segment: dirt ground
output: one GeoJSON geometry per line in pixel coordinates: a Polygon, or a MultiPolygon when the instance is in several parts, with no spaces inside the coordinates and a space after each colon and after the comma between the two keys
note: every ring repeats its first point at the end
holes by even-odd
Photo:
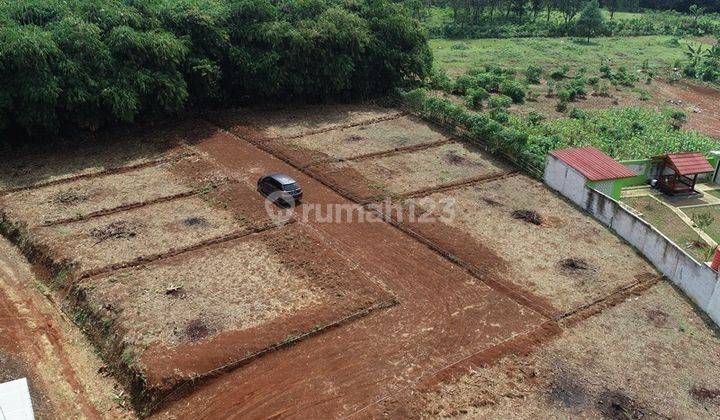
{"type": "Polygon", "coordinates": [[[80,287],[84,289],[89,308],[100,308],[95,316],[110,320],[115,328],[122,332],[126,350],[137,356],[149,387],[167,386],[169,382],[201,376],[211,371],[255,355],[275,345],[286,344],[310,332],[317,332],[337,321],[377,307],[391,306],[394,301],[392,297],[358,269],[350,267],[340,255],[325,247],[307,231],[297,224],[281,230],[272,230],[211,246],[146,265],[86,280],[80,287]],[[313,260],[307,256],[322,253],[323,259],[313,260]]]}
{"type": "Polygon", "coordinates": [[[395,150],[435,143],[448,140],[447,136],[438,130],[428,129],[427,125],[415,117],[406,116],[373,124],[355,126],[340,130],[330,131],[279,141],[296,153],[308,150],[315,152],[308,163],[317,163],[327,159],[344,160],[388,152],[395,150]]]}
{"type": "Polygon", "coordinates": [[[55,226],[33,228],[33,233],[41,244],[47,246],[57,259],[70,259],[78,273],[89,272],[144,257],[167,253],[175,249],[188,247],[218,237],[249,229],[247,225],[236,220],[231,212],[212,207],[199,197],[188,197],[113,214],[55,226]]]}
{"type": "Polygon", "coordinates": [[[454,219],[445,223],[410,223],[411,228],[435,243],[441,244],[449,253],[471,262],[475,259],[471,252],[479,245],[467,246],[469,240],[494,250],[505,263],[513,283],[521,289],[545,298],[551,305],[564,313],[570,312],[644,279],[655,276],[655,269],[598,222],[575,210],[572,205],[563,200],[540,183],[520,174],[502,179],[490,181],[413,200],[420,212],[425,212],[423,201],[431,203],[453,202],[454,219]],[[454,233],[459,231],[467,234],[461,238],[454,233]]]}
{"type": "Polygon", "coordinates": [[[473,145],[457,142],[453,142],[419,150],[361,160],[328,164],[317,172],[325,172],[332,182],[354,193],[361,198],[370,198],[377,193],[394,196],[412,194],[454,183],[468,181],[476,178],[497,176],[512,170],[511,166],[490,156],[473,145]],[[368,190],[377,192],[368,196],[368,190]]]}
{"type": "Polygon", "coordinates": [[[663,282],[639,296],[632,296],[626,301],[564,332],[562,336],[526,356],[512,356],[474,371],[452,384],[446,384],[425,392],[413,415],[424,417],[503,418],[716,418],[720,411],[719,384],[717,379],[720,374],[720,336],[717,329],[711,329],[693,310],[681,293],[663,282]]]}
{"type": "MultiPolygon", "coordinates": [[[[573,339],[576,347],[622,356],[628,347],[614,343],[635,339],[632,358],[648,360],[646,348],[660,345],[652,335],[626,336],[602,323],[591,335],[601,344],[590,344],[582,332],[621,307],[641,310],[634,299],[653,292],[665,300],[673,290],[658,285],[656,272],[628,246],[537,183],[515,173],[512,166],[464,143],[449,141],[440,130],[393,111],[369,105],[307,107],[303,109],[232,111],[180,123],[166,133],[182,150],[182,160],[172,149],[154,159],[172,156],[171,169],[157,178],[173,180],[167,190],[142,172],[164,164],[154,163],[100,170],[88,176],[65,175],[52,166],[32,166],[21,183],[11,176],[3,185],[36,184],[25,191],[6,194],[0,206],[5,218],[2,229],[45,218],[46,210],[22,212],[19,198],[32,203],[32,194],[48,198],[80,182],[100,183],[138,173],[138,199],[127,209],[121,191],[86,208],[87,216],[10,235],[28,252],[28,242],[54,262],[73,268],[56,304],[77,317],[139,408],[159,418],[272,417],[377,417],[385,415],[437,415],[454,403],[452,386],[464,385],[469,368],[505,384],[502,376],[486,369],[552,350],[560,340],[573,339]],[[418,201],[426,196],[457,199],[457,221],[430,224],[426,231],[413,224],[382,221],[376,211],[357,197],[372,191],[418,201]],[[284,172],[301,183],[305,195],[289,224],[273,224],[254,185],[259,175],[284,172]],[[314,165],[301,165],[275,146],[292,142],[303,153],[321,153],[332,158],[354,152],[341,140],[355,130],[377,135],[380,155],[314,165]],[[314,217],[312,210],[339,208],[352,215],[342,220],[314,217]],[[193,158],[203,164],[176,171],[175,163],[193,158]],[[408,130],[422,133],[419,140],[395,135],[408,130]],[[343,165],[342,171],[326,172],[331,165],[343,165]],[[223,181],[203,189],[206,179],[223,181]]],[[[691,369],[717,365],[717,354],[697,352],[691,369]]],[[[614,382],[637,381],[636,372],[618,369],[614,382]]],[[[73,167],[74,174],[91,174],[97,159],[87,159],[85,166],[73,167]]],[[[686,391],[669,382],[668,396],[682,402],[686,391]]],[[[705,336],[714,332],[702,323],[689,322],[683,322],[705,336]]],[[[663,411],[633,394],[643,410],[663,411]]],[[[676,306],[689,315],[695,310],[681,299],[676,306]]],[[[664,374],[665,367],[644,371],[648,376],[664,374]]],[[[692,391],[699,396],[713,394],[713,387],[692,391]]],[[[566,349],[568,363],[583,354],[566,349]]],[[[603,393],[598,388],[588,391],[588,401],[603,393]]],[[[596,383],[597,372],[588,369],[588,379],[596,383]]],[[[468,409],[460,398],[457,413],[468,409]]],[[[38,266],[37,277],[50,280],[38,266]]],[[[612,359],[601,359],[609,371],[612,359]]]]}
{"type": "Polygon", "coordinates": [[[36,418],[133,418],[132,413],[121,405],[124,401],[124,391],[112,378],[100,373],[105,371],[105,366],[94,353],[90,344],[74,326],[51,303],[52,295],[44,296],[42,286],[36,283],[31,266],[13,245],[0,237],[0,383],[27,376],[36,418]]]}
{"type": "Polygon", "coordinates": [[[371,105],[328,104],[315,106],[296,106],[284,108],[246,109],[219,112],[208,115],[209,119],[220,126],[241,137],[252,137],[259,140],[296,137],[320,132],[341,127],[349,127],[366,124],[370,122],[396,118],[403,114],[397,111],[389,112],[383,108],[371,105]]]}
{"type": "Polygon", "coordinates": [[[165,164],[128,172],[87,179],[82,179],[72,183],[51,185],[43,188],[26,190],[11,193],[0,199],[6,202],[5,208],[9,217],[16,218],[21,214],[30,226],[76,217],[84,217],[92,213],[159,199],[165,197],[191,192],[192,188],[185,185],[167,169],[165,164]]]}

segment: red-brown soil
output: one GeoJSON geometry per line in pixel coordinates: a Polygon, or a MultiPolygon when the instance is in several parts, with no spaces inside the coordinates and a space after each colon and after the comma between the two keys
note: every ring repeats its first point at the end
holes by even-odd
{"type": "MultiPolygon", "coordinates": [[[[298,222],[313,230],[341,255],[345,255],[382,283],[398,300],[398,305],[265,356],[209,382],[191,394],[167,406],[161,414],[201,417],[229,416],[260,417],[271,415],[293,415],[333,417],[353,414],[459,361],[514,337],[537,332],[547,318],[513,300],[510,296],[487,285],[464,269],[386,223],[321,223],[309,220],[298,222]]],[[[195,145],[196,150],[206,153],[241,179],[253,179],[259,173],[281,171],[295,177],[303,186],[307,199],[304,205],[353,204],[313,179],[236,137],[217,135],[195,145]]],[[[489,252],[485,264],[496,266],[498,257],[489,252]]]]}
{"type": "Polygon", "coordinates": [[[657,91],[670,105],[669,101],[673,101],[672,105],[682,108],[688,115],[688,123],[685,128],[699,131],[715,138],[720,138],[720,91],[707,87],[685,82],[679,82],[674,84],[670,84],[660,81],[655,84],[657,91]],[[682,100],[682,104],[677,102],[682,100]]]}
{"type": "Polygon", "coordinates": [[[122,391],[114,386],[112,379],[97,375],[97,370],[103,368],[100,360],[93,354],[89,345],[67,320],[61,316],[46,297],[37,292],[30,265],[9,242],[0,238],[0,382],[27,377],[31,393],[33,408],[36,418],[130,418],[130,413],[112,401],[113,395],[121,395],[122,391]]]}
{"type": "MultiPolygon", "coordinates": [[[[560,332],[650,286],[648,269],[638,284],[604,285],[591,246],[583,253],[562,253],[542,248],[544,235],[558,247],[585,240],[605,253],[622,248],[622,257],[644,269],[646,264],[618,240],[602,242],[594,224],[587,235],[590,220],[524,177],[505,178],[514,168],[471,147],[450,150],[445,145],[383,151],[375,157],[358,156],[352,173],[328,174],[326,165],[310,165],[301,152],[275,147],[289,139],[306,139],[309,133],[325,133],[332,140],[334,128],[349,129],[397,118],[400,113],[369,107],[310,108],[294,112],[228,112],[210,117],[246,140],[202,120],[187,120],[170,131],[186,157],[197,158],[198,166],[172,169],[172,175],[193,189],[193,196],[152,203],[163,194],[153,193],[132,208],[101,206],[107,214],[91,214],[83,220],[57,223],[52,258],[101,259],[98,269],[79,279],[71,302],[90,313],[96,341],[115,364],[124,363],[123,339],[133,345],[131,367],[139,368],[147,383],[124,379],[122,367],[113,371],[139,394],[151,387],[173,392],[146,408],[163,418],[347,417],[414,416],[421,412],[425,391],[510,355],[526,356],[535,348],[543,348],[560,332]],[[480,225],[385,223],[364,199],[389,195],[417,199],[428,195],[447,196],[468,189],[481,194],[464,204],[471,221],[476,212],[510,233],[507,242],[494,232],[485,239],[480,225]],[[289,225],[276,226],[269,222],[264,200],[255,191],[257,178],[272,172],[285,172],[300,182],[305,194],[289,225]],[[556,296],[550,283],[574,276],[598,289],[597,296],[556,296]],[[142,225],[165,225],[147,236],[145,249],[125,246],[138,237],[120,223],[133,214],[142,225]],[[75,239],[65,241],[78,252],[63,252],[61,245],[71,226],[84,226],[99,243],[84,250],[75,239]],[[187,233],[205,230],[213,217],[221,217],[230,227],[248,226],[248,230],[194,237],[187,233]],[[388,162],[386,179],[368,179],[367,168],[378,161],[388,162]],[[277,298],[264,317],[247,300],[256,294],[259,301],[277,298]],[[335,205],[343,205],[342,221],[314,217],[335,205]],[[539,225],[512,216],[518,210],[537,211],[539,225]],[[197,204],[193,211],[177,212],[173,204],[191,200],[197,204]],[[415,183],[393,176],[393,169],[401,173],[416,171],[415,183]],[[274,281],[307,299],[272,290],[274,281]],[[247,279],[247,290],[233,286],[234,274],[247,279]],[[526,246],[534,247],[537,255],[520,264],[526,246]],[[280,270],[265,254],[281,259],[287,266],[280,270]],[[260,262],[244,259],[257,249],[260,262]],[[577,230],[561,229],[571,218],[577,230]],[[225,263],[203,265],[215,257],[225,263]],[[99,328],[107,318],[109,331],[99,328]],[[533,276],[538,266],[543,278],[533,276]],[[246,244],[249,251],[234,252],[246,244]]],[[[39,176],[34,183],[59,182],[63,188],[72,184],[50,167],[53,177],[39,176]]],[[[32,229],[18,243],[37,239],[32,229]]],[[[76,173],[92,173],[93,168],[80,165],[76,173]]],[[[119,165],[107,172],[132,171],[119,165]]],[[[328,150],[326,158],[334,162],[338,157],[328,150]]],[[[75,202],[73,195],[62,195],[63,201],[75,202]]]]}
{"type": "Polygon", "coordinates": [[[389,307],[395,302],[391,295],[321,242],[306,226],[294,224],[285,227],[206,247],[139,267],[85,280],[77,287],[85,290],[88,308],[99,308],[94,316],[114,320],[134,354],[140,355],[140,366],[149,389],[172,389],[181,382],[249,362],[270,348],[288,344],[310,333],[316,333],[347,318],[365,315],[375,308],[389,307]],[[255,290],[237,282],[254,280],[252,272],[265,268],[268,258],[279,260],[293,283],[285,284],[276,280],[282,273],[262,271],[255,290]],[[182,295],[176,296],[167,293],[169,281],[181,281],[182,295]],[[312,301],[297,308],[291,307],[294,301],[304,301],[302,295],[312,295],[312,301]],[[229,261],[222,267],[216,260],[234,257],[238,261],[229,261]],[[268,307],[272,302],[255,302],[263,300],[279,301],[272,312],[268,307]],[[280,287],[287,287],[293,290],[272,291],[280,287]],[[251,252],[234,252],[240,248],[251,252]]]}

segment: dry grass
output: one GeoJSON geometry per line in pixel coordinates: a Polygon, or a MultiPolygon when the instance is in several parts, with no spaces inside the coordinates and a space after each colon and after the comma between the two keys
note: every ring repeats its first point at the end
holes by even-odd
{"type": "Polygon", "coordinates": [[[285,140],[289,145],[322,153],[337,159],[346,159],[368,154],[389,151],[397,148],[401,148],[448,139],[445,135],[413,117],[402,117],[393,120],[311,135],[289,140],[285,140]]]}
{"type": "Polygon", "coordinates": [[[212,118],[221,125],[236,134],[242,136],[250,134],[266,138],[273,138],[295,136],[326,129],[341,125],[355,124],[393,115],[397,116],[398,112],[371,105],[354,105],[330,104],[324,105],[297,107],[282,109],[275,108],[263,110],[237,110],[218,113],[212,118]]]}
{"type": "Polygon", "coordinates": [[[528,357],[509,357],[490,367],[476,370],[456,383],[445,385],[427,396],[424,416],[459,415],[470,418],[569,418],[578,417],[655,418],[659,416],[671,418],[708,418],[717,413],[720,406],[718,400],[703,398],[701,390],[717,390],[720,373],[720,341],[716,331],[707,326],[683,297],[669,285],[661,283],[638,297],[634,297],[587,320],[528,357]]]}
{"type": "Polygon", "coordinates": [[[125,332],[124,340],[139,348],[159,341],[169,346],[206,338],[227,330],[245,330],[280,316],[291,314],[318,301],[321,291],[313,289],[306,278],[285,265],[281,255],[275,253],[256,237],[249,240],[244,239],[220,248],[215,247],[190,256],[114,273],[86,284],[91,307],[112,308],[104,312],[125,332]],[[202,334],[199,324],[206,328],[206,334],[202,334]]]}
{"type": "Polygon", "coordinates": [[[17,156],[2,156],[3,163],[0,167],[0,191],[69,178],[80,175],[97,173],[108,169],[136,165],[188,152],[182,147],[185,137],[183,130],[192,125],[192,120],[179,124],[175,123],[156,126],[141,126],[128,130],[119,130],[108,132],[99,138],[88,139],[78,145],[49,147],[33,153],[19,152],[17,156]]]}
{"type": "Polygon", "coordinates": [[[444,184],[461,181],[466,179],[498,173],[509,170],[510,166],[494,158],[472,145],[461,143],[449,143],[437,147],[406,153],[372,159],[334,164],[335,167],[349,166],[364,176],[372,186],[397,194],[407,193],[440,186],[444,184]]]}
{"type": "Polygon", "coordinates": [[[83,271],[100,268],[108,265],[131,261],[139,257],[162,253],[196,244],[202,241],[229,234],[243,227],[235,219],[231,212],[210,207],[205,201],[196,197],[189,197],[101,217],[57,226],[35,228],[34,233],[40,241],[48,245],[57,258],[67,258],[79,264],[79,269],[83,271]],[[201,219],[203,223],[190,223],[191,219],[201,219]]]}
{"type": "Polygon", "coordinates": [[[615,289],[636,282],[636,277],[646,273],[656,273],[652,267],[602,225],[578,211],[537,182],[523,176],[515,176],[506,179],[491,181],[479,185],[441,193],[430,196],[432,203],[449,198],[455,200],[454,210],[455,216],[450,225],[468,233],[479,242],[489,247],[510,263],[511,273],[508,278],[522,288],[547,299],[557,308],[568,311],[610,294],[615,289]],[[529,220],[515,217],[526,212],[534,216],[529,220]],[[578,264],[564,264],[569,260],[575,260],[578,264]]]}
{"type": "Polygon", "coordinates": [[[20,191],[3,197],[6,210],[9,215],[28,222],[31,226],[45,222],[82,216],[95,212],[147,201],[191,191],[190,187],[186,186],[168,170],[168,164],[129,172],[76,181],[37,189],[20,191]]]}

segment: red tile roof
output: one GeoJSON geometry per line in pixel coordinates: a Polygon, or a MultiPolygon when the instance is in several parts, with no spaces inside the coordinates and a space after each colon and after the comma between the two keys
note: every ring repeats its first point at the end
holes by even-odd
{"type": "Polygon", "coordinates": [[[705,157],[700,153],[687,152],[689,153],[676,153],[664,155],[677,174],[686,176],[689,175],[701,174],[710,172],[714,172],[714,169],[705,157]]]}
{"type": "Polygon", "coordinates": [[[583,147],[581,148],[572,148],[553,151],[551,154],[564,162],[581,173],[591,181],[599,181],[613,179],[633,177],[638,175],[631,170],[594,147],[583,147]]]}

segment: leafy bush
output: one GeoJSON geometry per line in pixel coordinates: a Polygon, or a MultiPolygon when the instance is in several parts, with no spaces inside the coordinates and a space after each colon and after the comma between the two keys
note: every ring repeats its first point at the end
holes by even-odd
{"type": "Polygon", "coordinates": [[[509,108],[513,102],[511,98],[507,96],[499,94],[495,94],[490,97],[488,104],[488,108],[497,110],[501,109],[503,110],[509,108]]]}
{"type": "Polygon", "coordinates": [[[524,103],[526,94],[526,88],[521,83],[514,80],[505,80],[500,84],[499,89],[499,93],[500,93],[511,98],[514,103],[524,103]]]}
{"type": "Polygon", "coordinates": [[[471,88],[466,91],[465,100],[468,107],[472,109],[482,109],[483,101],[489,97],[489,93],[484,89],[480,87],[475,88],[471,88]]]}
{"type": "Polygon", "coordinates": [[[558,81],[563,79],[567,77],[570,68],[567,64],[561,67],[561,68],[553,70],[550,74],[551,79],[558,81]]]}
{"type": "Polygon", "coordinates": [[[224,105],[242,102],[291,98],[319,99],[344,95],[368,96],[385,93],[393,88],[426,80],[430,75],[432,57],[423,31],[402,5],[382,0],[333,1],[257,0],[37,0],[18,1],[3,0],[0,4],[0,78],[4,81],[0,93],[0,129],[42,137],[55,135],[76,128],[95,130],[110,124],[134,122],[140,115],[149,117],[173,114],[193,105],[224,105]]]}
{"type": "Polygon", "coordinates": [[[522,163],[534,166],[536,175],[541,176],[537,168],[543,168],[547,154],[551,151],[565,147],[593,146],[618,159],[641,159],[666,153],[691,150],[706,153],[716,148],[716,141],[697,132],[674,129],[671,120],[681,118],[679,113],[667,110],[661,112],[644,108],[618,108],[602,110],[584,111],[576,109],[571,112],[572,118],[546,120],[542,114],[532,113],[526,118],[509,115],[504,106],[511,103],[499,95],[492,95],[490,113],[473,112],[462,106],[441,98],[425,95],[424,91],[416,90],[404,95],[405,100],[412,100],[420,105],[414,108],[420,113],[451,125],[463,127],[479,140],[485,142],[495,150],[511,156],[522,163]]]}
{"type": "Polygon", "coordinates": [[[530,65],[525,72],[526,79],[529,84],[540,84],[543,71],[543,69],[537,66],[530,65]]]}

